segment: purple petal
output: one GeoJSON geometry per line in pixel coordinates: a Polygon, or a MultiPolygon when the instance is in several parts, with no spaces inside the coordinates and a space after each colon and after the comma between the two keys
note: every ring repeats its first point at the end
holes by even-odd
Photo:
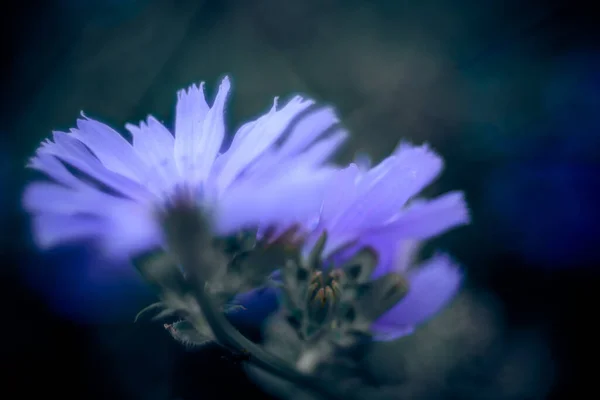
{"type": "MultiPolygon", "coordinates": [[[[340,121],[331,108],[324,108],[319,110],[309,113],[301,118],[298,123],[293,125],[286,140],[279,149],[274,149],[267,155],[263,157],[254,165],[250,169],[250,173],[261,174],[268,173],[276,169],[283,163],[290,159],[295,159],[298,157],[302,157],[305,152],[311,151],[311,147],[315,146],[315,142],[334,125],[340,121]]],[[[324,157],[328,156],[336,149],[333,144],[339,145],[342,141],[340,135],[333,140],[334,144],[330,142],[322,148],[315,150],[314,154],[305,156],[308,163],[313,163],[317,162],[324,157]]]]}
{"type": "Polygon", "coordinates": [[[394,255],[394,259],[390,270],[395,272],[404,273],[415,264],[419,252],[424,244],[420,241],[412,240],[402,240],[396,247],[397,250],[394,255]]]}
{"type": "Polygon", "coordinates": [[[222,234],[227,234],[245,227],[274,225],[284,229],[293,225],[302,223],[318,214],[324,192],[330,178],[330,172],[326,170],[307,170],[298,168],[290,170],[282,171],[279,177],[266,181],[254,181],[250,179],[236,183],[225,193],[222,199],[218,202],[214,217],[217,231],[222,234]]]}
{"type": "Polygon", "coordinates": [[[37,155],[31,159],[28,167],[35,169],[46,174],[57,182],[72,188],[79,188],[87,185],[77,178],[55,157],[51,155],[42,153],[37,155]]]}
{"type": "Polygon", "coordinates": [[[68,133],[55,131],[53,134],[53,141],[48,140],[42,143],[37,152],[39,154],[48,154],[58,157],[56,158],[70,157],[75,158],[86,164],[86,165],[98,168],[105,168],[95,155],[80,141],[68,133]]]}
{"type": "Polygon", "coordinates": [[[216,97],[212,106],[204,119],[200,132],[196,132],[196,137],[194,141],[194,155],[196,164],[195,168],[194,179],[202,180],[207,177],[223,143],[225,132],[224,109],[231,86],[229,78],[225,76],[220,85],[216,97]]]}
{"type": "Polygon", "coordinates": [[[79,241],[98,236],[102,232],[103,226],[102,221],[97,218],[86,216],[70,216],[54,214],[41,214],[33,217],[33,234],[35,243],[42,248],[50,248],[60,244],[71,242],[79,241]]]}
{"type": "MultiPolygon", "coordinates": [[[[350,203],[352,202],[355,190],[355,181],[359,172],[356,164],[351,164],[347,167],[336,171],[331,175],[330,181],[325,190],[318,216],[318,225],[305,241],[305,246],[303,250],[307,255],[325,229],[329,231],[331,225],[331,221],[341,213],[344,213],[350,203]]],[[[352,240],[352,234],[345,236],[339,233],[338,234],[330,235],[323,253],[326,258],[332,252],[336,250],[348,240],[352,240]]],[[[311,219],[306,219],[304,226],[310,231],[312,227],[307,224],[312,223],[311,219]]]]}
{"type": "Polygon", "coordinates": [[[164,193],[172,188],[173,184],[179,180],[179,172],[175,164],[174,155],[174,147],[175,139],[168,129],[153,117],[149,116],[146,122],[141,122],[139,127],[132,124],[126,124],[126,129],[132,134],[133,142],[133,147],[136,152],[148,167],[151,175],[155,178],[153,181],[155,191],[164,193]]]}
{"type": "Polygon", "coordinates": [[[37,182],[29,185],[25,190],[23,198],[23,202],[24,208],[31,212],[38,213],[51,213],[69,215],[80,213],[95,214],[101,213],[104,209],[102,206],[118,200],[114,197],[94,189],[82,190],[75,190],[63,187],[52,183],[42,182],[37,182]]]}
{"type": "MultiPolygon", "coordinates": [[[[261,132],[267,122],[279,112],[280,113],[292,106],[300,103],[301,99],[300,97],[295,97],[286,104],[282,109],[278,111],[279,97],[275,97],[271,107],[267,113],[254,120],[245,123],[238,129],[234,135],[228,150],[225,154],[229,156],[233,154],[238,154],[240,149],[249,146],[256,145],[253,140],[249,140],[249,137],[266,142],[270,142],[270,135],[261,135],[256,132],[261,132]]],[[[270,131],[275,135],[280,132],[274,131],[270,131]]],[[[263,147],[259,145],[258,147],[263,147]]]]}
{"type": "Polygon", "coordinates": [[[411,328],[426,321],[446,306],[459,290],[462,279],[462,274],[458,267],[446,255],[438,255],[429,260],[408,276],[410,283],[409,291],[405,298],[373,324],[373,330],[376,334],[389,339],[410,331],[411,328]]]}
{"type": "MultiPolygon", "coordinates": [[[[416,244],[420,241],[431,238],[459,225],[467,224],[470,220],[462,192],[451,192],[430,201],[415,202],[391,222],[383,226],[361,231],[359,241],[356,247],[369,246],[376,250],[379,256],[379,265],[374,275],[375,278],[390,271],[403,271],[410,265],[405,260],[407,250],[404,246],[411,243],[416,244]]],[[[408,253],[413,252],[409,248],[408,253]]],[[[336,238],[341,235],[337,233],[336,238]]]]}
{"type": "Polygon", "coordinates": [[[308,167],[315,167],[315,168],[324,163],[333,155],[348,138],[348,133],[345,131],[340,131],[318,141],[302,153],[295,157],[295,162],[301,165],[304,165],[308,167]]]}
{"type": "Polygon", "coordinates": [[[280,110],[276,112],[276,101],[271,110],[266,114],[256,120],[242,126],[235,135],[230,148],[222,157],[224,163],[219,173],[218,181],[219,189],[222,190],[230,184],[238,175],[242,171],[259,157],[277,141],[286,130],[292,120],[310,105],[311,101],[306,101],[300,97],[295,97],[290,101],[280,110]]]}
{"type": "Polygon", "coordinates": [[[72,136],[80,141],[87,146],[107,169],[124,176],[134,181],[141,182],[149,175],[147,167],[142,161],[128,141],[117,132],[108,126],[92,119],[80,119],[76,121],[78,129],[72,130],[72,136]]]}
{"type": "Polygon", "coordinates": [[[407,201],[426,186],[441,170],[443,164],[441,158],[424,147],[408,149],[388,158],[365,174],[357,185],[355,199],[345,212],[331,222],[330,228],[332,232],[354,232],[379,226],[397,214],[407,201]]]}
{"type": "Polygon", "coordinates": [[[120,202],[114,204],[105,211],[106,221],[106,229],[105,234],[101,236],[99,243],[102,251],[104,255],[110,258],[117,259],[130,258],[141,253],[162,245],[164,241],[160,224],[156,216],[151,208],[142,207],[138,204],[133,202],[120,202]]]}
{"type": "Polygon", "coordinates": [[[281,148],[280,153],[280,157],[289,157],[300,153],[308,148],[311,144],[325,133],[330,128],[340,122],[334,110],[329,107],[325,107],[310,113],[304,117],[293,126],[288,138],[281,148]]]}
{"type": "Polygon", "coordinates": [[[366,153],[362,152],[359,152],[355,155],[354,162],[358,167],[361,171],[366,171],[370,169],[372,165],[372,160],[370,156],[366,153]]]}
{"type": "Polygon", "coordinates": [[[331,181],[324,198],[320,216],[323,224],[329,226],[330,221],[341,212],[343,213],[346,208],[351,204],[355,191],[355,181],[359,173],[358,167],[354,164],[350,164],[349,166],[336,172],[331,178],[331,181]]]}
{"type": "Polygon", "coordinates": [[[148,116],[146,123],[141,122],[139,128],[131,124],[126,124],[126,126],[134,128],[134,132],[132,132],[133,142],[133,146],[143,158],[145,156],[149,153],[157,153],[163,156],[168,156],[173,157],[173,152],[175,139],[171,132],[161,123],[152,116],[148,116]]]}
{"type": "MultiPolygon", "coordinates": [[[[146,187],[124,176],[107,169],[95,156],[90,153],[80,141],[62,132],[55,132],[54,137],[55,143],[47,142],[39,151],[40,154],[51,154],[114,191],[124,196],[143,201],[148,199],[150,195],[146,187]]],[[[55,171],[43,171],[47,173],[55,171]]]]}
{"type": "Polygon", "coordinates": [[[124,258],[158,245],[162,242],[160,229],[151,208],[139,203],[111,196],[96,190],[74,190],[50,183],[33,183],[26,190],[24,196],[24,206],[28,211],[38,214],[34,219],[34,235],[41,246],[52,246],[59,243],[76,240],[79,233],[81,239],[94,237],[100,246],[104,255],[113,258],[124,258]]]}
{"type": "Polygon", "coordinates": [[[358,244],[359,247],[369,246],[375,250],[378,256],[378,264],[376,269],[373,274],[372,278],[376,278],[392,270],[396,264],[398,256],[401,246],[401,242],[398,238],[391,236],[375,238],[365,236],[358,244]]]}
{"type": "Polygon", "coordinates": [[[177,167],[184,178],[189,177],[193,169],[196,156],[195,149],[195,141],[197,140],[198,130],[202,125],[209,108],[204,95],[204,82],[201,82],[199,86],[193,85],[186,90],[182,90],[178,92],[178,99],[176,107],[174,156],[177,167]]]}
{"type": "Polygon", "coordinates": [[[225,132],[224,119],[224,107],[231,87],[229,78],[225,76],[220,85],[213,105],[210,109],[206,102],[203,91],[203,82],[199,87],[193,86],[187,91],[180,91],[177,107],[174,156],[177,166],[185,179],[195,182],[202,181],[207,177],[221,147],[225,132]]]}
{"type": "Polygon", "coordinates": [[[429,201],[422,201],[410,206],[384,228],[378,230],[377,235],[392,235],[399,238],[407,238],[423,240],[431,238],[457,226],[470,223],[469,215],[463,192],[451,192],[429,201]]]}

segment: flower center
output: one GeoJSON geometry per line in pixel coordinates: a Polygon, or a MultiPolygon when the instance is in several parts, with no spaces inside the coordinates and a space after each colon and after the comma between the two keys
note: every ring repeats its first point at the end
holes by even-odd
{"type": "Polygon", "coordinates": [[[308,309],[311,320],[319,325],[326,323],[334,313],[339,302],[339,297],[341,293],[341,289],[339,281],[344,272],[339,269],[333,269],[330,271],[315,271],[312,275],[309,286],[308,301],[308,309]]]}

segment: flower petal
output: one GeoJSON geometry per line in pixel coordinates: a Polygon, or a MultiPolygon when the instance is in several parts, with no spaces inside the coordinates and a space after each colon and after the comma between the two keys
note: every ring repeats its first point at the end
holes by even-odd
{"type": "Polygon", "coordinates": [[[57,185],[52,183],[42,182],[38,182],[30,185],[24,190],[23,203],[25,209],[31,212],[38,213],[50,213],[68,215],[83,213],[97,215],[103,212],[103,205],[116,199],[112,196],[93,189],[83,190],[76,190],[57,185]]]}
{"type": "Polygon", "coordinates": [[[197,163],[196,168],[195,178],[201,180],[205,179],[208,175],[213,164],[221,148],[225,134],[224,108],[231,86],[229,78],[225,77],[220,84],[216,98],[211,108],[207,113],[202,125],[202,129],[195,141],[194,155],[197,163]]]}
{"type": "Polygon", "coordinates": [[[24,196],[24,206],[28,211],[38,214],[34,220],[34,235],[39,246],[52,246],[61,242],[75,240],[78,236],[82,239],[93,238],[99,244],[104,255],[112,258],[123,259],[161,244],[160,227],[150,208],[130,200],[117,198],[95,190],[74,190],[50,183],[33,183],[26,190],[24,196]]]}
{"type": "Polygon", "coordinates": [[[328,160],[340,147],[344,143],[348,137],[348,132],[341,130],[343,131],[336,132],[327,137],[320,140],[307,149],[302,153],[295,157],[295,162],[296,162],[307,167],[313,167],[317,168],[328,160]]]}
{"type": "Polygon", "coordinates": [[[272,109],[266,114],[256,120],[242,126],[234,137],[230,149],[222,155],[224,164],[219,172],[218,183],[220,192],[231,183],[237,176],[242,171],[253,162],[275,143],[285,132],[291,121],[313,103],[311,101],[307,101],[298,96],[292,99],[279,111],[276,110],[276,99],[272,109]]]}
{"type": "Polygon", "coordinates": [[[203,92],[204,82],[198,87],[193,85],[187,91],[183,90],[179,92],[176,114],[175,142],[174,151],[175,161],[183,178],[189,181],[197,182],[206,178],[221,147],[225,132],[224,119],[224,107],[230,88],[229,78],[225,76],[220,85],[213,106],[209,108],[203,92]]]}
{"type": "Polygon", "coordinates": [[[331,185],[328,187],[326,195],[324,197],[320,215],[322,224],[328,226],[330,221],[341,212],[345,212],[346,208],[352,203],[355,191],[355,181],[359,173],[358,168],[356,164],[350,164],[349,166],[336,172],[331,179],[331,185]]]}
{"type": "Polygon", "coordinates": [[[345,138],[345,133],[340,133],[336,137],[325,144],[319,144],[317,148],[315,142],[339,122],[339,120],[331,108],[321,108],[307,113],[300,118],[298,122],[290,127],[290,131],[285,140],[279,148],[273,149],[262,157],[258,162],[251,166],[249,173],[262,174],[277,170],[281,164],[286,162],[291,159],[296,159],[303,156],[305,152],[316,151],[311,155],[306,155],[305,162],[310,163],[322,162],[324,158],[328,157],[345,138]]]}
{"type": "Polygon", "coordinates": [[[92,152],[80,141],[71,134],[63,132],[55,131],[53,134],[53,141],[48,140],[42,143],[36,154],[48,154],[58,157],[56,158],[70,157],[75,158],[83,162],[87,165],[97,168],[106,168],[92,152]]]}
{"type": "Polygon", "coordinates": [[[90,238],[96,237],[102,233],[103,228],[103,224],[100,219],[89,216],[75,216],[77,217],[55,214],[40,214],[33,217],[33,235],[35,243],[42,248],[49,248],[61,244],[84,240],[90,238]]]}
{"type": "Polygon", "coordinates": [[[185,89],[178,92],[178,99],[176,107],[175,133],[174,152],[175,162],[182,177],[186,178],[189,177],[194,165],[196,156],[195,149],[195,143],[199,128],[202,124],[209,110],[204,94],[204,82],[201,82],[199,86],[193,85],[186,90],[185,89]]]}
{"type": "Polygon", "coordinates": [[[215,212],[216,230],[222,234],[227,234],[246,227],[275,225],[283,230],[296,224],[302,225],[305,221],[313,218],[318,213],[326,186],[331,176],[331,171],[325,169],[317,170],[296,168],[282,171],[279,176],[269,180],[259,180],[247,179],[234,184],[219,201],[215,212]]]}
{"type": "Polygon", "coordinates": [[[410,286],[409,291],[405,298],[373,324],[373,330],[382,337],[390,338],[408,331],[416,325],[424,322],[436,314],[455,296],[459,289],[462,281],[462,275],[460,270],[446,255],[437,255],[426,262],[420,267],[409,275],[410,286]]]}
{"type": "Polygon", "coordinates": [[[333,108],[329,107],[325,107],[316,110],[309,113],[298,121],[292,128],[288,138],[281,147],[278,155],[283,158],[298,154],[307,149],[310,145],[334,126],[340,122],[333,108]]]}
{"type": "Polygon", "coordinates": [[[345,212],[340,212],[337,218],[331,221],[330,230],[336,232],[356,232],[379,226],[394,216],[408,200],[430,183],[434,177],[438,175],[443,165],[441,158],[424,146],[407,149],[386,159],[365,174],[357,184],[355,199],[345,212]]]}
{"type": "Polygon", "coordinates": [[[117,260],[126,259],[130,259],[135,256],[160,246],[164,243],[161,227],[158,219],[151,208],[143,207],[139,204],[132,202],[122,201],[111,204],[104,213],[107,223],[105,234],[101,236],[100,244],[101,250],[106,256],[117,260]]]}
{"type": "Polygon", "coordinates": [[[359,152],[355,155],[354,162],[357,166],[358,166],[360,170],[365,171],[369,170],[371,168],[372,164],[372,160],[369,154],[363,152],[359,152]]]}
{"type": "MultiPolygon", "coordinates": [[[[325,190],[317,217],[318,224],[305,241],[304,252],[307,256],[316,242],[325,230],[329,231],[331,226],[330,221],[336,217],[339,213],[344,213],[348,206],[353,200],[355,189],[355,180],[359,173],[358,168],[355,164],[350,164],[348,167],[334,171],[331,176],[330,181],[325,190]]],[[[345,236],[338,232],[338,234],[330,235],[323,252],[324,257],[328,256],[334,251],[344,244],[346,240],[352,238],[352,234],[345,236]]],[[[309,218],[303,224],[308,230],[312,230],[312,222],[309,218]]]]}
{"type": "Polygon", "coordinates": [[[179,180],[179,172],[175,164],[174,155],[174,149],[175,139],[168,129],[153,117],[149,116],[146,122],[141,122],[139,127],[132,124],[126,124],[126,128],[132,135],[134,149],[141,159],[145,162],[155,179],[153,180],[155,192],[165,192],[171,189],[174,184],[179,180]]]}
{"type": "Polygon", "coordinates": [[[431,238],[457,226],[470,223],[469,213],[464,198],[463,192],[449,192],[433,200],[417,202],[410,206],[391,222],[383,228],[379,229],[377,235],[392,235],[399,238],[408,238],[421,240],[431,238]]]}
{"type": "Polygon", "coordinates": [[[85,184],[71,173],[58,159],[51,155],[47,154],[39,154],[33,157],[28,165],[28,167],[35,169],[46,174],[58,183],[74,188],[85,186],[85,184]]]}
{"type": "Polygon", "coordinates": [[[86,118],[77,120],[77,129],[72,130],[71,135],[87,146],[107,169],[124,176],[132,180],[142,183],[149,174],[146,166],[139,157],[129,142],[117,132],[108,126],[93,119],[86,118]]]}
{"type": "Polygon", "coordinates": [[[44,146],[38,150],[38,154],[50,154],[56,157],[85,175],[96,185],[102,186],[120,196],[127,197],[143,201],[148,199],[149,193],[147,189],[139,183],[124,176],[107,169],[94,155],[89,152],[82,142],[67,134],[60,132],[54,132],[54,138],[55,142],[46,142],[44,146]]]}

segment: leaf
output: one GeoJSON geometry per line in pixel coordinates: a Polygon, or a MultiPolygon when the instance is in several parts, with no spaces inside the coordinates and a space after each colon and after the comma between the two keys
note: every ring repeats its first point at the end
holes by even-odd
{"type": "Polygon", "coordinates": [[[409,283],[404,277],[396,273],[389,273],[365,284],[361,285],[360,294],[361,294],[357,300],[360,311],[369,321],[374,321],[394,306],[405,297],[409,289],[409,283]]]}
{"type": "Polygon", "coordinates": [[[143,315],[153,310],[157,311],[162,309],[166,306],[161,302],[156,302],[144,308],[137,313],[134,319],[134,323],[138,321],[142,316],[143,315]]]}
{"type": "Polygon", "coordinates": [[[231,314],[239,311],[246,310],[246,307],[242,306],[244,305],[236,304],[231,304],[223,306],[223,312],[226,314],[231,314]]]}
{"type": "Polygon", "coordinates": [[[281,271],[283,286],[282,285],[283,295],[288,302],[287,307],[292,310],[306,308],[306,296],[308,288],[308,280],[301,282],[298,281],[298,270],[304,267],[291,260],[289,260],[281,271]]]}
{"type": "Polygon", "coordinates": [[[325,230],[318,239],[316,243],[313,247],[308,257],[307,262],[307,266],[311,271],[320,270],[322,255],[328,238],[328,234],[325,230]]]}
{"type": "Polygon", "coordinates": [[[220,237],[213,239],[216,247],[221,249],[226,254],[232,257],[236,257],[252,250],[256,245],[256,231],[242,231],[237,234],[225,237],[220,237]]]}
{"type": "Polygon", "coordinates": [[[168,288],[175,291],[181,292],[185,291],[187,286],[183,274],[177,265],[173,256],[167,252],[161,251],[153,251],[145,254],[133,260],[133,263],[145,280],[161,289],[168,288]]]}
{"type": "Polygon", "coordinates": [[[189,322],[184,320],[171,324],[164,324],[165,329],[170,333],[172,337],[182,344],[187,347],[199,347],[207,345],[214,342],[214,338],[212,334],[208,332],[200,332],[189,322]]]}
{"type": "Polygon", "coordinates": [[[416,264],[418,254],[423,246],[422,242],[414,240],[406,240],[401,242],[397,253],[398,255],[395,261],[394,266],[394,270],[401,272],[406,271],[412,266],[416,264]]]}
{"type": "Polygon", "coordinates": [[[379,261],[377,253],[372,249],[366,246],[359,251],[347,262],[341,268],[344,272],[343,277],[346,282],[352,284],[360,284],[368,281],[375,269],[379,261]]]}
{"type": "Polygon", "coordinates": [[[302,340],[299,335],[295,320],[298,316],[292,316],[284,312],[280,312],[272,316],[268,319],[263,327],[264,343],[265,350],[276,355],[281,359],[289,363],[295,363],[302,347],[302,340]]]}
{"type": "Polygon", "coordinates": [[[363,343],[371,339],[371,334],[358,324],[357,325],[357,329],[339,329],[333,330],[329,337],[330,342],[339,348],[346,349],[350,349],[354,348],[363,343]]]}

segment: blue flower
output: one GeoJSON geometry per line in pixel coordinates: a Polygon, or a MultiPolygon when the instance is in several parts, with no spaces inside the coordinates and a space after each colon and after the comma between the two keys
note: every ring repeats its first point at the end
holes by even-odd
{"type": "Polygon", "coordinates": [[[203,92],[203,83],[179,92],[176,110],[174,135],[152,115],[138,125],[125,125],[132,138],[131,143],[109,126],[84,116],[70,132],[53,132],[53,139],[43,142],[29,165],[49,176],[54,182],[34,182],[27,187],[24,196],[24,207],[33,215],[34,237],[39,246],[46,248],[67,242],[93,239],[105,256],[123,259],[162,244],[163,240],[157,214],[182,188],[193,194],[198,203],[211,217],[215,233],[226,235],[244,228],[271,225],[284,230],[313,214],[320,204],[325,187],[334,169],[324,163],[346,138],[346,132],[339,130],[324,136],[339,121],[330,107],[309,112],[314,102],[297,96],[278,109],[276,98],[273,107],[264,115],[241,126],[226,151],[221,152],[225,136],[224,109],[230,89],[230,80],[226,77],[222,82],[212,106],[208,105],[203,92]],[[307,113],[305,117],[293,125],[300,115],[307,113]]]}
{"type": "Polygon", "coordinates": [[[411,285],[405,298],[380,318],[372,327],[376,338],[390,340],[411,332],[414,326],[427,320],[443,307],[458,291],[462,278],[460,270],[447,255],[437,255],[418,266],[414,266],[415,255],[420,243],[455,227],[469,222],[469,216],[462,192],[451,192],[431,200],[413,199],[416,195],[436,178],[443,168],[443,160],[426,146],[416,147],[402,142],[393,154],[371,169],[365,163],[353,164],[333,175],[325,195],[318,217],[310,223],[312,231],[306,243],[305,251],[309,251],[322,233],[327,230],[328,238],[323,257],[328,258],[335,264],[340,264],[352,257],[358,249],[367,246],[377,251],[379,258],[373,278],[392,272],[404,273],[411,285]]]}

